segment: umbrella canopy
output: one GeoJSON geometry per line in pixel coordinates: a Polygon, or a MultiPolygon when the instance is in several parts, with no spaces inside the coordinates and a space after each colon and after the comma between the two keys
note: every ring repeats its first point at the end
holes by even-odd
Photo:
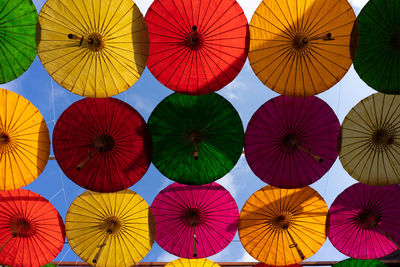
{"type": "Polygon", "coordinates": [[[356,18],[353,10],[347,0],[335,0],[321,1],[315,0],[275,1],[263,0],[255,12],[250,23],[250,40],[249,62],[255,73],[262,82],[271,89],[281,94],[292,96],[308,96],[320,93],[335,85],[345,74],[352,64],[350,42],[353,25],[356,18]]]}
{"type": "Polygon", "coordinates": [[[333,110],[322,100],[313,96],[305,98],[296,98],[284,96],[278,96],[268,101],[259,108],[251,118],[246,130],[244,147],[247,161],[252,170],[260,179],[269,184],[282,188],[297,188],[311,184],[323,176],[330,168],[337,158],[337,139],[339,135],[340,124],[333,110]]]}
{"type": "Polygon", "coordinates": [[[101,193],[86,191],[75,199],[68,210],[65,221],[67,238],[72,249],[81,259],[90,264],[97,266],[131,266],[143,259],[150,250],[154,241],[155,228],[154,221],[150,208],[143,198],[131,190],[126,190],[112,193],[101,193]]]}
{"type": "Polygon", "coordinates": [[[386,267],[387,265],[382,262],[378,260],[366,260],[354,259],[350,258],[337,263],[332,267],[386,267]]]}
{"type": "Polygon", "coordinates": [[[38,177],[44,169],[47,163],[50,151],[50,142],[48,130],[45,121],[37,108],[25,98],[13,92],[4,89],[0,89],[0,182],[0,190],[10,190],[19,188],[30,183],[38,177]]]}
{"type": "Polygon", "coordinates": [[[243,207],[240,214],[239,227],[239,235],[242,245],[249,254],[256,259],[264,263],[272,265],[288,265],[298,263],[316,253],[326,240],[325,225],[328,208],[325,202],[319,194],[313,189],[309,187],[304,187],[297,189],[281,189],[268,185],[257,191],[249,198],[243,207]]]}
{"type": "Polygon", "coordinates": [[[31,0],[11,1],[2,0],[0,3],[0,78],[0,84],[6,83],[17,78],[25,72],[32,63],[36,56],[36,44],[35,39],[36,35],[37,11],[31,0]]]}
{"type": "Polygon", "coordinates": [[[40,266],[49,263],[59,254],[63,247],[65,238],[65,228],[61,217],[57,211],[51,203],[40,195],[31,191],[22,189],[7,191],[0,191],[0,262],[5,265],[26,267],[29,266],[40,266]]]}
{"type": "Polygon", "coordinates": [[[234,0],[204,0],[200,1],[190,0],[156,0],[152,4],[146,14],[146,21],[149,27],[150,43],[150,54],[147,66],[152,73],[162,84],[179,93],[194,95],[199,95],[211,93],[222,88],[233,80],[241,70],[247,58],[249,38],[247,20],[239,4],[234,0]]]}
{"type": "Polygon", "coordinates": [[[204,258],[202,259],[194,259],[180,258],[178,259],[173,261],[165,265],[165,267],[218,267],[221,266],[212,261],[204,258]]]}
{"type": "Polygon", "coordinates": [[[373,186],[357,183],[344,190],[335,200],[329,209],[328,230],[328,236],[332,244],[342,253],[350,257],[361,259],[374,259],[382,257],[391,253],[397,249],[400,242],[400,188],[398,185],[386,186],[373,186]]]}
{"type": "Polygon", "coordinates": [[[111,0],[106,3],[101,0],[92,0],[89,5],[85,0],[66,1],[58,0],[47,0],[40,12],[38,22],[38,43],[37,47],[40,60],[53,79],[62,86],[73,93],[87,97],[107,97],[118,94],[130,88],[139,78],[145,67],[148,57],[149,43],[148,30],[141,12],[132,0],[111,0]]]}
{"type": "Polygon", "coordinates": [[[151,208],[155,218],[157,228],[156,235],[156,240],[159,245],[167,251],[179,257],[192,258],[201,258],[213,255],[225,248],[232,240],[237,230],[239,214],[235,201],[227,190],[217,183],[212,183],[205,185],[197,185],[193,186],[174,183],[161,191],[156,197],[152,203],[151,208]]]}
{"type": "Polygon", "coordinates": [[[87,98],[76,102],[66,109],[59,118],[55,126],[53,136],[53,146],[56,159],[61,168],[68,177],[77,184],[87,189],[102,192],[113,192],[125,189],[131,186],[143,177],[151,162],[151,136],[145,122],[139,113],[128,104],[120,100],[112,98],[97,99],[87,98]]]}
{"type": "Polygon", "coordinates": [[[400,129],[399,125],[400,111],[399,107],[400,103],[400,96],[378,93],[370,96],[360,101],[346,116],[341,126],[341,137],[339,158],[345,170],[354,178],[365,184],[376,185],[387,185],[400,183],[400,129]]]}
{"type": "Polygon", "coordinates": [[[358,15],[357,20],[359,28],[359,43],[358,48],[354,62],[354,67],[361,79],[371,87],[381,92],[391,94],[400,94],[399,63],[400,65],[400,18],[394,11],[400,8],[398,0],[370,0],[365,5],[358,15]]]}
{"type": "Polygon", "coordinates": [[[230,103],[217,93],[199,96],[189,96],[175,93],[169,96],[159,103],[152,113],[148,121],[153,139],[153,162],[157,169],[168,178],[183,184],[205,184],[210,183],[222,177],[232,169],[241,155],[243,147],[243,126],[238,113],[230,103]]]}

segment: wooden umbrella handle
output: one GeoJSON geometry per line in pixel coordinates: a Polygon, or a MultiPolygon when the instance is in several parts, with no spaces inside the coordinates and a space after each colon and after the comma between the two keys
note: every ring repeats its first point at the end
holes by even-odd
{"type": "Polygon", "coordinates": [[[194,160],[198,160],[199,156],[198,149],[197,140],[194,140],[193,143],[194,148],[193,155],[194,160]]]}
{"type": "Polygon", "coordinates": [[[79,164],[76,168],[78,171],[82,170],[89,161],[100,151],[100,148],[97,148],[92,154],[89,150],[88,153],[89,154],[87,158],[79,164]]]}
{"type": "Polygon", "coordinates": [[[295,146],[304,152],[318,162],[323,162],[323,158],[322,158],[319,156],[312,153],[310,148],[308,149],[305,148],[298,143],[296,143],[295,146]]]}
{"type": "Polygon", "coordinates": [[[94,262],[92,263],[97,263],[98,259],[99,258],[101,253],[103,250],[103,249],[106,245],[106,243],[110,235],[110,233],[111,232],[107,231],[107,234],[103,242],[103,243],[96,247],[100,248],[99,249],[99,250],[96,254],[92,261],[94,262]]]}
{"type": "Polygon", "coordinates": [[[294,248],[292,247],[296,248],[297,251],[301,259],[304,260],[305,258],[304,254],[302,252],[298,246],[298,245],[294,240],[292,236],[288,230],[286,229],[289,236],[292,242],[293,243],[289,245],[290,248],[294,248]]]}
{"type": "Polygon", "coordinates": [[[193,228],[193,245],[194,243],[193,252],[193,257],[197,257],[197,250],[196,246],[197,240],[195,232],[195,226],[196,226],[194,223],[193,228]]]}

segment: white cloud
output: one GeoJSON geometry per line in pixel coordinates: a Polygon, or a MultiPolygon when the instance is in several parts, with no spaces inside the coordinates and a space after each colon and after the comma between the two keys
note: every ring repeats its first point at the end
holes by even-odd
{"type": "Polygon", "coordinates": [[[175,260],[179,258],[167,252],[163,252],[157,259],[158,262],[170,262],[175,260]]]}
{"type": "Polygon", "coordinates": [[[255,259],[249,254],[245,251],[244,251],[241,256],[237,261],[240,262],[257,262],[257,260],[255,259]]]}
{"type": "Polygon", "coordinates": [[[246,83],[239,80],[240,79],[235,79],[230,83],[222,90],[221,91],[221,95],[232,101],[232,100],[236,100],[241,98],[241,95],[248,87],[246,83]]]}
{"type": "Polygon", "coordinates": [[[230,193],[234,198],[237,196],[238,188],[237,184],[234,183],[235,177],[230,173],[228,173],[222,178],[217,181],[217,182],[230,192],[230,193]]]}
{"type": "Polygon", "coordinates": [[[358,8],[362,8],[368,1],[369,0],[350,0],[351,5],[358,8]]]}

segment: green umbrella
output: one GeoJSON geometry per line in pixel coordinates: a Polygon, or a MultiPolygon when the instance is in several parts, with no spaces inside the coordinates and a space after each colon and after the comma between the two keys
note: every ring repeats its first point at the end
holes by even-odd
{"type": "Polygon", "coordinates": [[[210,183],[222,177],[233,168],[242,153],[244,133],[242,122],[237,112],[231,104],[221,96],[217,94],[212,94],[197,96],[191,96],[174,93],[163,100],[153,111],[148,121],[153,139],[153,162],[160,172],[172,180],[185,184],[205,184],[210,183]]]}
{"type": "Polygon", "coordinates": [[[6,83],[20,76],[29,68],[36,56],[36,46],[35,39],[36,35],[37,11],[31,0],[20,0],[16,1],[0,0],[0,83],[6,83]]]}
{"type": "Polygon", "coordinates": [[[388,267],[384,263],[380,261],[375,259],[371,260],[363,260],[350,258],[345,260],[344,260],[333,265],[333,267],[388,267]]]}
{"type": "Polygon", "coordinates": [[[400,16],[398,12],[400,9],[400,0],[370,0],[361,11],[357,18],[359,30],[359,41],[358,48],[354,62],[354,66],[361,79],[371,87],[381,92],[391,94],[400,94],[400,16]]]}

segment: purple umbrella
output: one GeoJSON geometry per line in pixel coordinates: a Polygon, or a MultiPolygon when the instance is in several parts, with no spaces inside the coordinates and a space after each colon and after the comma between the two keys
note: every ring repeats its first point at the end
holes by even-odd
{"type": "Polygon", "coordinates": [[[398,185],[384,186],[373,186],[357,183],[344,190],[335,200],[329,210],[328,229],[328,236],[332,244],[342,253],[350,257],[360,259],[374,259],[382,257],[391,253],[397,249],[400,239],[400,188],[398,185]]]}
{"type": "Polygon", "coordinates": [[[337,145],[337,140],[340,128],[340,124],[333,110],[323,101],[316,97],[296,98],[285,96],[278,96],[264,103],[255,113],[248,124],[245,136],[245,155],[248,163],[254,173],[262,180],[267,183],[280,188],[297,188],[306,186],[313,183],[324,175],[330,168],[338,156],[337,145]]]}

